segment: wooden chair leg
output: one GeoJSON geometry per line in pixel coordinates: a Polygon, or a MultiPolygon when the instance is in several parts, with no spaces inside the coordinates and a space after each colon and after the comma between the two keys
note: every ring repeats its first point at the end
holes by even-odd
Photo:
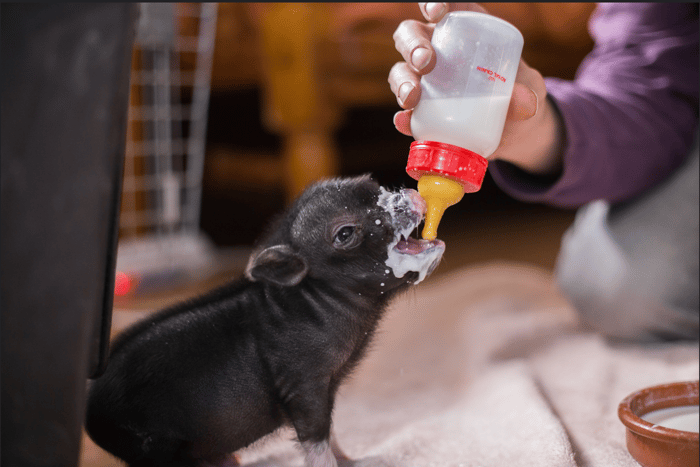
{"type": "Polygon", "coordinates": [[[310,182],[338,174],[337,154],[333,140],[333,130],[337,124],[338,114],[333,105],[323,96],[315,60],[317,43],[323,28],[323,18],[316,5],[294,3],[290,4],[268,4],[260,11],[264,81],[264,113],[265,123],[271,130],[282,134],[284,141],[283,168],[288,200],[294,199],[310,182]]]}
{"type": "Polygon", "coordinates": [[[337,154],[332,134],[328,130],[321,129],[314,131],[293,131],[285,134],[284,163],[285,180],[290,200],[300,194],[307,185],[317,180],[336,175],[338,170],[337,154]]]}

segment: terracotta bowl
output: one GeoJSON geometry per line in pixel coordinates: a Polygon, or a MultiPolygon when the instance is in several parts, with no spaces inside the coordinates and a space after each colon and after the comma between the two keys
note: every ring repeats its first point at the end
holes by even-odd
{"type": "Polygon", "coordinates": [[[698,467],[700,461],[699,450],[699,434],[655,425],[644,420],[640,417],[652,411],[679,406],[698,405],[699,399],[699,381],[689,381],[662,385],[646,388],[633,393],[626,397],[620,404],[618,408],[618,416],[626,428],[626,440],[628,451],[643,467],[698,467]]]}

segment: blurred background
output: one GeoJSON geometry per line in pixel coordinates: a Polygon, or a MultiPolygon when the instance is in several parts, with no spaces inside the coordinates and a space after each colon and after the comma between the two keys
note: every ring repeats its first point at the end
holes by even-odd
{"type": "MultiPolygon", "coordinates": [[[[392,187],[416,187],[404,170],[411,138],[396,132],[391,119],[399,108],[386,80],[391,66],[401,59],[393,44],[392,34],[403,19],[423,19],[416,3],[267,4],[241,3],[202,4],[176,3],[142,9],[141,30],[171,30],[159,39],[140,33],[133,53],[127,149],[121,218],[117,286],[118,303],[126,304],[138,292],[141,296],[189,279],[241,270],[252,243],[272,217],[312,181],[324,177],[372,173],[381,184],[392,187]]],[[[561,235],[573,218],[572,211],[518,202],[501,192],[487,175],[482,189],[448,210],[438,232],[447,243],[448,252],[438,274],[470,263],[502,259],[531,262],[552,269],[561,235]]],[[[572,79],[581,60],[593,48],[586,24],[595,4],[587,3],[488,3],[489,12],[514,24],[525,36],[523,59],[544,75],[572,79]]]]}

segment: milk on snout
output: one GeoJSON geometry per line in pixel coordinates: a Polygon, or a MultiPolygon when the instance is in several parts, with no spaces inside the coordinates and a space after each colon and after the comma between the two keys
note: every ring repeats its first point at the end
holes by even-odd
{"type": "Polygon", "coordinates": [[[411,131],[416,140],[440,141],[467,149],[485,157],[490,156],[496,149],[500,142],[503,130],[503,126],[510,102],[510,95],[502,96],[468,96],[457,98],[421,99],[414,110],[411,120],[411,131]]]}
{"type": "Polygon", "coordinates": [[[397,221],[397,212],[401,211],[406,203],[405,193],[400,194],[389,192],[380,186],[380,193],[377,204],[388,212],[392,219],[392,223],[396,228],[394,240],[387,247],[387,259],[385,263],[389,269],[384,270],[387,275],[392,271],[395,277],[400,278],[409,272],[416,272],[420,275],[414,283],[416,285],[425,279],[433,263],[439,260],[442,254],[441,250],[434,248],[427,253],[416,256],[401,254],[394,249],[402,237],[408,238],[417,225],[397,221]]]}
{"type": "Polygon", "coordinates": [[[700,424],[700,412],[698,406],[682,406],[678,407],[672,407],[653,411],[641,416],[642,419],[652,424],[674,429],[683,431],[699,433],[700,424]]]}

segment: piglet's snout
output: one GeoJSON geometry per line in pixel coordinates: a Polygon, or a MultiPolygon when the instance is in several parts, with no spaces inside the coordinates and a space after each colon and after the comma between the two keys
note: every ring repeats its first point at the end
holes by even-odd
{"type": "Polygon", "coordinates": [[[405,196],[411,203],[415,211],[419,212],[422,217],[427,211],[427,205],[425,201],[416,190],[412,189],[402,189],[401,191],[403,196],[405,196]]]}

